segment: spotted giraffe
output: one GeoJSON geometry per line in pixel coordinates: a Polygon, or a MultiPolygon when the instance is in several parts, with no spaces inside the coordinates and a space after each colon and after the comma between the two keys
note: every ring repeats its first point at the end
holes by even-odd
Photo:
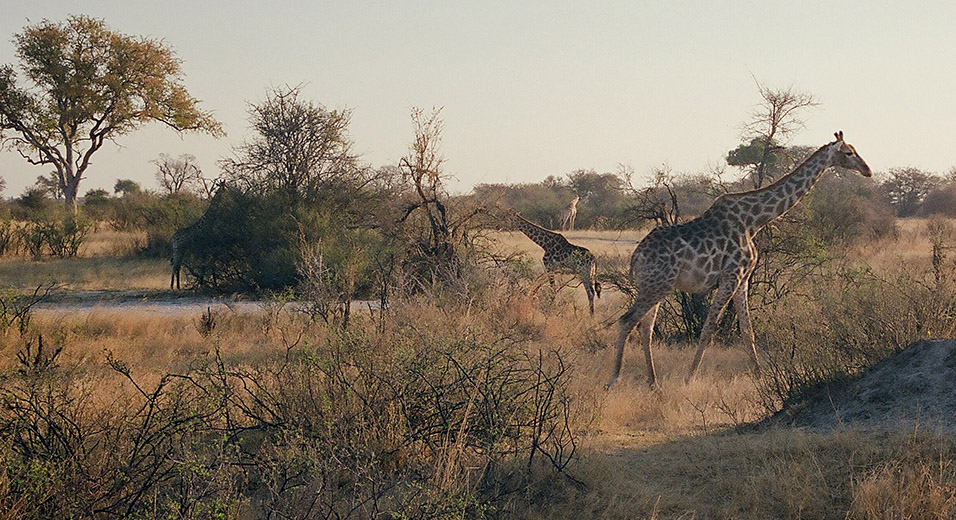
{"type": "Polygon", "coordinates": [[[572,244],[561,234],[544,228],[529,221],[516,212],[512,210],[507,215],[519,230],[538,245],[544,249],[543,262],[545,266],[550,284],[554,287],[554,272],[568,272],[577,275],[583,284],[588,298],[590,313],[594,314],[594,296],[600,297],[601,288],[596,279],[596,267],[594,255],[586,248],[572,244]]]}
{"type": "Polygon", "coordinates": [[[631,257],[629,277],[637,292],[636,299],[619,319],[619,329],[612,375],[606,386],[614,385],[620,374],[624,349],[629,333],[639,322],[649,385],[656,386],[656,377],[651,350],[651,336],[660,301],[675,289],[693,293],[705,293],[717,288],[704,324],[696,353],[687,380],[691,379],[699,367],[704,351],[712,341],[718,319],[732,298],[738,317],[740,329],[755,368],[757,361],[747,299],[749,277],[756,265],[757,253],[753,240],[754,235],[770,222],[788,211],[812,188],[826,169],[835,166],[856,170],[865,177],[871,177],[871,170],[853,147],[845,142],[842,131],[835,133],[836,140],[821,147],[791,173],[769,186],[757,190],[722,195],[700,216],[684,224],[656,228],[639,243],[631,257]]]}
{"type": "Polygon", "coordinates": [[[185,253],[191,248],[196,237],[205,234],[209,215],[213,209],[218,207],[222,196],[226,190],[225,184],[220,181],[215,193],[211,199],[206,210],[200,218],[194,223],[179,229],[172,236],[170,241],[171,251],[171,274],[170,289],[180,289],[180,273],[185,253]]]}

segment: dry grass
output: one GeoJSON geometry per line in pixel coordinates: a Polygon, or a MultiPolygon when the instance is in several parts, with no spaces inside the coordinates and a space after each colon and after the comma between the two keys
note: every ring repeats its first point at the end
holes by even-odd
{"type": "Polygon", "coordinates": [[[167,289],[169,284],[169,261],[164,259],[155,259],[96,256],[76,258],[33,260],[21,258],[0,258],[0,286],[28,290],[51,283],[68,290],[106,290],[167,289]]]}
{"type": "MultiPolygon", "coordinates": [[[[467,330],[469,320],[494,320],[535,337],[534,348],[573,350],[571,386],[581,415],[575,424],[582,446],[571,473],[586,485],[578,488],[562,481],[514,499],[510,515],[528,518],[679,519],[808,518],[952,518],[956,511],[956,441],[931,434],[886,434],[847,429],[824,435],[786,429],[755,431],[734,428],[761,418],[762,411],[744,350],[736,343],[710,348],[698,377],[686,385],[683,380],[693,356],[694,345],[654,343],[661,392],[653,392],[644,385],[644,358],[632,342],[626,353],[622,381],[609,392],[601,388],[608,375],[616,318],[624,304],[623,296],[608,291],[598,303],[596,317],[589,317],[582,291],[576,285],[553,299],[548,288],[495,301],[490,311],[476,308],[463,316],[445,316],[440,309],[417,308],[402,316],[411,330],[428,321],[452,323],[467,330]]],[[[164,372],[182,370],[195,360],[210,356],[217,346],[228,361],[250,366],[283,352],[290,338],[304,332],[311,342],[322,342],[326,330],[286,313],[217,313],[212,335],[202,335],[199,316],[164,316],[153,313],[101,309],[82,314],[38,316],[34,324],[50,345],[67,345],[61,361],[98,374],[104,396],[118,393],[123,379],[105,369],[106,351],[129,364],[133,372],[148,381],[164,372]]],[[[101,256],[111,250],[110,239],[105,237],[82,259],[37,262],[7,258],[0,263],[0,283],[26,288],[53,278],[75,289],[165,288],[168,278],[166,261],[119,260],[101,256]]],[[[920,221],[903,221],[899,240],[861,246],[852,253],[854,260],[882,269],[904,262],[927,264],[930,246],[920,221]]],[[[568,233],[568,238],[615,262],[626,258],[644,232],[577,232],[568,233]]],[[[538,263],[541,251],[521,234],[500,232],[491,235],[504,252],[525,252],[538,263]]],[[[9,370],[21,341],[11,335],[4,338],[0,352],[0,369],[9,370]]]]}
{"type": "Polygon", "coordinates": [[[134,253],[146,243],[146,234],[142,232],[125,232],[106,229],[101,225],[99,229],[95,230],[84,242],[79,251],[79,257],[112,256],[126,256],[134,253]]]}
{"type": "Polygon", "coordinates": [[[141,290],[169,288],[169,259],[140,258],[133,255],[146,239],[144,233],[120,232],[99,228],[84,241],[76,258],[45,258],[37,260],[22,256],[8,256],[0,259],[0,287],[11,287],[23,290],[32,290],[38,286],[53,283],[67,290],[141,290]]]}

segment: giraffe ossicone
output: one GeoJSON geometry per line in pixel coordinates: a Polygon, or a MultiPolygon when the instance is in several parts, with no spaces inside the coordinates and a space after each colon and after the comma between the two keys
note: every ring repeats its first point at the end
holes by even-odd
{"type": "Polygon", "coordinates": [[[824,171],[833,165],[854,170],[866,177],[872,176],[869,167],[850,144],[843,142],[843,131],[835,133],[836,140],[821,147],[792,172],[770,185],[756,190],[720,195],[709,208],[696,218],[683,224],[655,228],[638,244],[631,256],[629,277],[638,294],[627,310],[618,320],[619,330],[611,377],[606,386],[614,386],[620,375],[624,349],[630,332],[639,323],[649,385],[656,386],[657,380],[651,348],[653,326],[661,300],[675,289],[693,293],[704,293],[716,290],[703,326],[696,353],[687,380],[691,379],[699,368],[705,349],[711,344],[719,318],[732,299],[737,314],[740,330],[754,366],[758,363],[747,299],[748,281],[757,261],[757,251],[752,239],[762,228],[794,206],[816,183],[824,171]]]}

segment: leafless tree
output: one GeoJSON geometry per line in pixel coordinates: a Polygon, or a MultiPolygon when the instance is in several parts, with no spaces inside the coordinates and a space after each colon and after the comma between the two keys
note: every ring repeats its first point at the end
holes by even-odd
{"type": "Polygon", "coordinates": [[[438,150],[441,142],[441,134],[444,124],[440,117],[441,109],[434,109],[431,115],[426,116],[423,109],[413,106],[412,118],[415,129],[415,136],[407,156],[401,159],[400,166],[405,180],[411,182],[419,199],[407,208],[405,219],[416,209],[421,208],[426,216],[431,228],[432,245],[437,246],[446,243],[449,236],[446,207],[443,202],[441,167],[444,161],[438,150]]]}
{"type": "Polygon", "coordinates": [[[349,185],[364,173],[357,166],[357,159],[351,152],[352,144],[347,132],[351,114],[349,110],[328,110],[320,104],[301,100],[299,86],[273,90],[265,101],[249,106],[250,121],[256,135],[237,149],[235,158],[225,160],[221,164],[227,175],[240,185],[257,190],[278,190],[286,194],[290,203],[294,205],[321,192],[331,192],[344,184],[349,185]]]}
{"type": "Polygon", "coordinates": [[[162,152],[159,157],[151,162],[157,166],[156,178],[161,188],[165,193],[172,194],[183,192],[195,192],[202,193],[204,186],[202,172],[196,162],[196,158],[190,154],[182,154],[178,158],[174,158],[162,152]]]}
{"type": "Polygon", "coordinates": [[[459,249],[467,240],[468,223],[478,214],[477,208],[452,216],[446,205],[449,196],[444,191],[442,165],[444,160],[439,151],[443,122],[440,117],[441,108],[435,109],[428,116],[422,108],[414,107],[411,114],[415,135],[407,156],[401,159],[400,166],[404,181],[410,185],[413,193],[400,220],[404,227],[407,240],[417,251],[415,255],[420,262],[416,262],[432,274],[457,276],[460,265],[459,249]],[[419,220],[411,220],[414,215],[419,220]]]}
{"type": "Polygon", "coordinates": [[[644,187],[639,189],[633,185],[633,169],[626,165],[618,165],[618,175],[622,178],[626,190],[630,195],[633,201],[628,211],[630,219],[638,222],[651,221],[661,226],[670,226],[678,224],[681,216],[678,198],[674,188],[674,174],[668,165],[663,165],[653,171],[653,180],[644,187]]]}
{"type": "Polygon", "coordinates": [[[772,181],[767,168],[774,155],[785,150],[785,146],[792,134],[804,127],[804,120],[800,114],[805,110],[819,105],[817,98],[810,93],[800,91],[791,86],[784,89],[774,89],[763,85],[755,80],[761,99],[752,112],[750,120],[745,123],[742,136],[744,140],[753,144],[760,143],[759,158],[753,166],[752,179],[754,188],[761,188],[765,182],[772,181]]]}

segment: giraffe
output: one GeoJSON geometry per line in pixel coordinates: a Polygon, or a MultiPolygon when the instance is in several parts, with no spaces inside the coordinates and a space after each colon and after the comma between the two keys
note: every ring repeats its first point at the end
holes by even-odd
{"type": "Polygon", "coordinates": [[[844,142],[843,131],[835,133],[836,140],[821,147],[791,173],[768,186],[757,190],[722,195],[699,217],[680,225],[656,228],[643,239],[632,253],[629,276],[637,291],[637,297],[620,319],[612,375],[606,387],[613,386],[620,375],[623,353],[629,333],[639,322],[649,385],[656,388],[656,377],[651,349],[651,336],[660,301],[675,289],[695,293],[706,293],[716,288],[687,380],[692,379],[700,365],[703,353],[712,341],[718,319],[732,299],[737,313],[739,326],[753,364],[756,369],[757,358],[747,299],[749,277],[756,265],[757,253],[753,240],[754,235],[770,222],[792,208],[814,185],[827,168],[836,166],[855,170],[865,177],[871,177],[871,170],[850,144],[844,142]]]}
{"type": "Polygon", "coordinates": [[[561,234],[544,228],[529,221],[511,209],[507,215],[520,231],[545,250],[543,260],[551,286],[555,287],[554,278],[554,272],[569,272],[577,275],[583,284],[588,298],[590,313],[594,315],[594,296],[601,297],[601,288],[596,279],[596,267],[594,255],[586,248],[572,244],[561,234]]]}
{"type": "Polygon", "coordinates": [[[170,241],[171,251],[171,274],[170,289],[180,289],[180,273],[184,256],[186,252],[191,246],[196,237],[202,234],[205,230],[208,218],[212,210],[218,206],[222,196],[226,191],[224,182],[219,181],[218,186],[215,193],[211,199],[206,210],[200,218],[194,223],[179,229],[173,234],[170,241]]]}
{"type": "Polygon", "coordinates": [[[568,231],[569,230],[573,230],[577,211],[576,206],[580,199],[581,198],[576,195],[571,201],[569,208],[562,213],[562,230],[568,231]]]}

